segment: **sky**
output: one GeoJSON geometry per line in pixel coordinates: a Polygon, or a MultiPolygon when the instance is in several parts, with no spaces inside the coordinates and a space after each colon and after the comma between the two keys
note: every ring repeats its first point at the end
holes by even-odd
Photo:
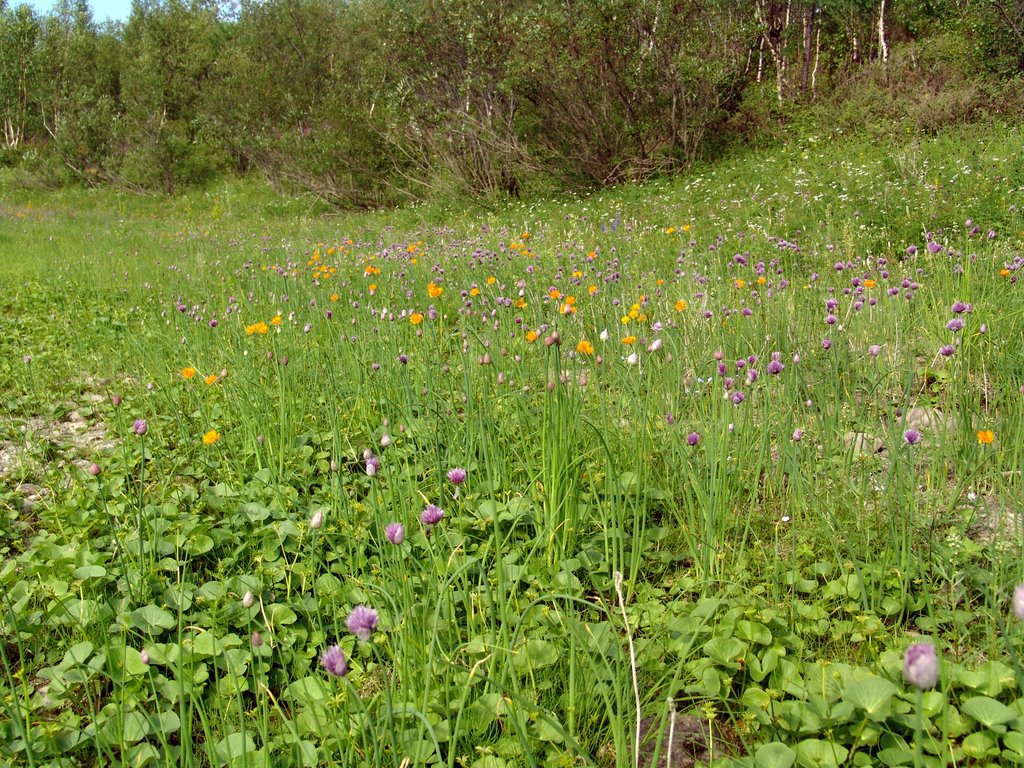
{"type": "MultiPolygon", "coordinates": [[[[131,0],[89,0],[88,4],[92,11],[94,19],[98,24],[108,20],[115,21],[127,21],[131,10],[131,0]]],[[[49,13],[53,8],[55,0],[8,0],[8,7],[15,7],[25,2],[40,13],[49,13]]]]}

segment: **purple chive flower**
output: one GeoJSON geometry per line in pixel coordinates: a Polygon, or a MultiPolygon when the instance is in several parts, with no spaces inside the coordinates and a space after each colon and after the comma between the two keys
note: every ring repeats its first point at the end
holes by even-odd
{"type": "Polygon", "coordinates": [[[443,509],[433,504],[429,504],[423,511],[420,518],[422,523],[429,528],[432,527],[440,522],[444,515],[443,509]]]}
{"type": "Polygon", "coordinates": [[[735,391],[731,394],[730,399],[734,405],[739,405],[745,400],[745,396],[743,392],[735,391]]]}
{"type": "Polygon", "coordinates": [[[873,357],[877,357],[881,350],[880,346],[876,344],[870,346],[868,350],[868,354],[873,357]]]}
{"type": "Polygon", "coordinates": [[[140,436],[145,435],[148,430],[148,426],[145,420],[141,419],[136,419],[133,423],[133,430],[135,434],[140,436]]]}
{"type": "Polygon", "coordinates": [[[773,359],[768,363],[767,367],[767,371],[769,374],[774,376],[780,374],[784,369],[784,365],[778,360],[773,359]]]}
{"type": "Polygon", "coordinates": [[[366,459],[366,474],[370,477],[374,477],[378,472],[380,468],[380,461],[376,456],[372,455],[366,459]]]}
{"type": "Polygon", "coordinates": [[[913,429],[909,429],[904,432],[904,439],[908,445],[914,445],[920,442],[922,436],[920,431],[913,429]]]}
{"type": "Polygon", "coordinates": [[[832,341],[828,338],[824,338],[821,343],[822,349],[826,351],[830,349],[832,345],[832,341]]]}
{"type": "Polygon", "coordinates": [[[906,248],[906,252],[908,256],[912,256],[916,255],[917,251],[916,245],[910,245],[906,248]]]}
{"type": "Polygon", "coordinates": [[[1024,584],[1020,584],[1015,589],[1013,596],[1012,608],[1015,618],[1019,621],[1024,621],[1024,584]]]}
{"type": "Polygon", "coordinates": [[[447,473],[447,478],[453,485],[458,486],[464,483],[467,477],[467,472],[464,468],[458,467],[450,469],[447,473]]]}
{"type": "Polygon", "coordinates": [[[405,365],[408,363],[408,356],[403,353],[398,356],[398,361],[400,364],[405,365]]]}
{"type": "Polygon", "coordinates": [[[390,543],[397,545],[402,543],[405,538],[405,533],[404,524],[397,522],[392,522],[385,527],[385,534],[390,543]]]}
{"type": "Polygon", "coordinates": [[[690,432],[687,436],[686,440],[689,446],[695,446],[699,443],[701,438],[699,434],[695,432],[690,432]]]}
{"type": "Polygon", "coordinates": [[[955,332],[962,330],[964,326],[964,322],[960,317],[955,317],[948,322],[946,326],[948,330],[955,332]]]}
{"type": "Polygon", "coordinates": [[[102,470],[98,464],[94,462],[89,466],[87,470],[89,474],[95,477],[100,475],[102,470]]]}
{"type": "Polygon", "coordinates": [[[369,607],[361,605],[354,608],[349,615],[346,621],[346,625],[349,631],[362,641],[369,641],[372,633],[376,628],[378,621],[378,615],[377,611],[369,607]]]}
{"type": "Polygon", "coordinates": [[[969,306],[964,302],[958,301],[952,305],[951,310],[954,314],[960,314],[966,312],[969,306]]]}
{"type": "Polygon", "coordinates": [[[938,683],[938,656],[935,648],[931,643],[922,642],[909,645],[905,655],[903,669],[903,675],[906,682],[921,690],[933,688],[938,683]]]}
{"type": "Polygon", "coordinates": [[[927,246],[927,250],[932,254],[935,254],[942,250],[941,245],[933,241],[930,241],[927,246]]]}
{"type": "Polygon", "coordinates": [[[952,356],[955,351],[955,347],[951,345],[943,345],[939,350],[940,355],[947,357],[952,356]]]}
{"type": "Polygon", "coordinates": [[[797,428],[792,432],[792,438],[793,442],[800,442],[804,435],[803,429],[797,428]]]}
{"type": "Polygon", "coordinates": [[[321,659],[321,664],[326,671],[330,674],[337,677],[343,677],[348,673],[349,669],[343,652],[339,645],[334,645],[325,652],[321,659]]]}

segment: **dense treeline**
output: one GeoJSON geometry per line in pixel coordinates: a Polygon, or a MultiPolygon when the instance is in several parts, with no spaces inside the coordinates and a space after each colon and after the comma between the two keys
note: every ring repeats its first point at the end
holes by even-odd
{"type": "Polygon", "coordinates": [[[926,131],[985,112],[1021,113],[1024,65],[1024,0],[349,0],[246,0],[229,8],[210,0],[136,0],[127,23],[96,25],[85,0],[64,0],[47,16],[0,1],[0,164],[16,165],[38,183],[113,183],[136,189],[171,192],[225,171],[263,173],[277,184],[309,190],[340,206],[372,206],[453,191],[484,195],[615,183],[679,169],[731,142],[758,140],[787,120],[825,115],[834,130],[886,124],[926,131]]]}

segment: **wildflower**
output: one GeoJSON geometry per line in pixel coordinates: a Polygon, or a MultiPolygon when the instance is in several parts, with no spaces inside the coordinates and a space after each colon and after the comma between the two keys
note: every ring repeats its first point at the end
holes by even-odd
{"type": "Polygon", "coordinates": [[[246,591],[243,596],[241,602],[243,607],[247,609],[253,606],[255,602],[255,598],[254,594],[250,591],[246,591]]]}
{"type": "Polygon", "coordinates": [[[731,400],[734,405],[738,405],[742,403],[745,399],[745,394],[739,391],[734,391],[730,397],[731,400]]]}
{"type": "Polygon", "coordinates": [[[594,348],[592,344],[586,339],[582,339],[576,346],[576,352],[580,354],[591,355],[594,353],[594,348]]]}
{"type": "Polygon", "coordinates": [[[251,643],[252,647],[257,648],[262,646],[264,642],[262,636],[260,632],[254,630],[251,635],[251,643]]]}
{"type": "Polygon", "coordinates": [[[398,522],[392,522],[385,527],[385,534],[389,542],[395,545],[401,544],[405,538],[405,532],[404,525],[398,522]]]}
{"type": "Polygon", "coordinates": [[[408,362],[408,357],[407,355],[403,353],[404,354],[399,354],[398,358],[398,362],[402,365],[406,365],[408,362]]]}
{"type": "Polygon", "coordinates": [[[876,281],[872,279],[864,279],[863,286],[867,289],[871,289],[876,287],[876,281]]]}
{"type": "Polygon", "coordinates": [[[636,337],[634,334],[621,338],[621,342],[626,345],[630,345],[636,342],[636,337]]]}
{"type": "Polygon", "coordinates": [[[939,350],[939,354],[945,357],[951,357],[955,352],[955,347],[951,345],[943,345],[939,350]]]}
{"type": "Polygon", "coordinates": [[[368,477],[373,477],[378,473],[380,466],[380,462],[378,458],[372,454],[366,458],[365,471],[368,477]]]}
{"type": "Polygon", "coordinates": [[[695,446],[699,443],[701,438],[699,434],[695,432],[692,432],[687,435],[686,439],[688,446],[695,446]]]}
{"type": "Polygon", "coordinates": [[[1018,621],[1024,621],[1024,584],[1019,584],[1014,591],[1012,605],[1013,614],[1018,621]]]}
{"type": "Polygon", "coordinates": [[[309,527],[315,530],[321,528],[323,524],[324,515],[322,510],[317,510],[312,516],[309,522],[309,527]]]}
{"type": "Polygon", "coordinates": [[[977,432],[977,439],[979,444],[991,444],[995,438],[995,433],[991,430],[981,430],[977,432]]]}
{"type": "Polygon", "coordinates": [[[378,622],[378,613],[374,609],[364,606],[356,606],[349,615],[346,621],[346,625],[349,631],[362,641],[368,641],[378,622]]]}
{"type": "Polygon", "coordinates": [[[768,363],[767,367],[767,371],[769,374],[774,376],[779,374],[783,371],[785,366],[778,360],[773,359],[768,363]]]}
{"type": "Polygon", "coordinates": [[[349,669],[343,652],[339,645],[334,645],[325,652],[321,659],[321,664],[326,671],[330,674],[337,677],[342,677],[346,675],[349,669]]]}
{"type": "Polygon", "coordinates": [[[219,378],[216,374],[210,374],[204,378],[204,383],[209,386],[216,384],[219,378]]]}
{"type": "Polygon", "coordinates": [[[830,349],[832,345],[832,341],[828,338],[824,338],[821,343],[822,349],[826,351],[830,349]]]}
{"type": "Polygon", "coordinates": [[[192,379],[197,373],[196,369],[190,366],[185,368],[181,371],[181,375],[188,380],[192,379]]]}
{"type": "Polygon", "coordinates": [[[217,442],[220,437],[220,433],[215,430],[211,429],[204,434],[202,438],[203,444],[207,446],[211,446],[217,442]]]}
{"type": "Polygon", "coordinates": [[[436,283],[430,282],[427,287],[428,294],[431,299],[435,299],[440,297],[443,292],[443,288],[439,286],[436,283]]]}
{"type": "Polygon", "coordinates": [[[948,330],[955,332],[962,330],[964,326],[964,322],[960,317],[955,317],[948,322],[946,326],[948,330]]]}
{"type": "Polygon", "coordinates": [[[909,429],[904,432],[904,439],[908,445],[914,445],[920,442],[922,436],[920,431],[913,429],[909,429]]]}
{"type": "Polygon", "coordinates": [[[793,442],[800,442],[804,435],[803,429],[797,428],[792,432],[792,438],[793,442]]]}
{"type": "Polygon", "coordinates": [[[422,523],[429,528],[431,528],[440,522],[444,515],[444,511],[439,507],[433,504],[429,504],[423,511],[420,518],[422,523]]]}
{"type": "Polygon", "coordinates": [[[273,317],[271,321],[271,325],[280,326],[283,320],[282,316],[279,314],[273,317]]]}
{"type": "Polygon", "coordinates": [[[150,656],[146,650],[142,650],[140,654],[139,659],[141,663],[148,666],[150,663],[150,656]]]}
{"type": "Polygon", "coordinates": [[[539,333],[535,330],[529,330],[525,335],[526,341],[529,343],[534,343],[539,336],[539,333]]]}
{"type": "Polygon", "coordinates": [[[661,338],[657,338],[648,345],[647,350],[649,353],[653,353],[657,351],[662,347],[663,341],[661,338]]]}
{"type": "Polygon", "coordinates": [[[685,300],[679,299],[675,304],[675,309],[677,312],[681,312],[687,309],[688,305],[685,300]]]}
{"type": "Polygon", "coordinates": [[[868,353],[870,356],[875,357],[880,353],[881,347],[876,344],[869,346],[868,353]]]}
{"type": "Polygon", "coordinates": [[[424,317],[422,313],[418,312],[414,312],[410,317],[410,323],[413,325],[418,325],[423,322],[424,317]]]}
{"type": "Polygon", "coordinates": [[[610,335],[607,329],[603,329],[599,335],[600,340],[603,342],[608,342],[610,335]]]}
{"type": "Polygon", "coordinates": [[[905,654],[903,670],[903,677],[908,683],[921,690],[932,688],[938,683],[938,659],[936,649],[931,643],[923,642],[910,645],[905,654]]]}
{"type": "Polygon", "coordinates": [[[464,483],[467,477],[467,472],[464,468],[458,467],[450,469],[447,473],[447,478],[453,485],[458,486],[464,483]]]}
{"type": "Polygon", "coordinates": [[[145,420],[141,419],[136,419],[133,423],[133,430],[136,435],[140,436],[145,435],[148,430],[148,426],[145,420]]]}
{"type": "Polygon", "coordinates": [[[638,354],[634,352],[629,355],[626,359],[627,364],[631,366],[638,364],[639,358],[638,354]]]}
{"type": "Polygon", "coordinates": [[[392,441],[391,437],[386,433],[381,436],[380,441],[380,447],[384,448],[388,447],[392,441]]]}

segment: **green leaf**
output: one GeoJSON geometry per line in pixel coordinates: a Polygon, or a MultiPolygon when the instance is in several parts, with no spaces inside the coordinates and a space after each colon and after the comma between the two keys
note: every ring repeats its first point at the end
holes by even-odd
{"type": "Polygon", "coordinates": [[[990,729],[999,726],[1003,726],[1017,718],[1017,714],[1011,709],[997,700],[983,696],[977,696],[963,702],[960,707],[961,711],[990,729]]]}
{"type": "Polygon", "coordinates": [[[129,617],[132,626],[148,633],[159,634],[163,631],[174,627],[178,624],[176,619],[169,611],[151,604],[132,611],[129,617]]]}
{"type": "Polygon", "coordinates": [[[214,748],[218,759],[221,764],[229,762],[238,757],[255,751],[255,743],[251,737],[240,732],[235,732],[216,743],[214,748]]]}
{"type": "Polygon", "coordinates": [[[871,676],[853,682],[849,684],[843,694],[844,699],[865,712],[870,719],[879,722],[884,720],[891,714],[893,698],[899,694],[899,689],[891,681],[875,676],[871,676]]]}
{"type": "Polygon", "coordinates": [[[785,744],[778,742],[772,742],[761,746],[756,750],[754,768],[790,768],[794,763],[797,757],[797,753],[785,744]]]}
{"type": "Polygon", "coordinates": [[[744,658],[748,648],[747,644],[733,637],[716,637],[705,643],[702,649],[705,655],[713,660],[721,666],[733,669],[739,669],[740,665],[739,660],[744,658]]]}
{"type": "Polygon", "coordinates": [[[287,688],[284,694],[284,698],[293,700],[308,704],[315,704],[326,700],[329,696],[331,691],[325,680],[318,676],[309,676],[292,682],[287,688]]]}
{"type": "Polygon", "coordinates": [[[106,570],[103,566],[95,565],[90,565],[86,566],[82,566],[75,569],[72,574],[75,579],[83,580],[91,578],[98,578],[106,575],[106,570]]]}
{"type": "Polygon", "coordinates": [[[848,749],[837,743],[816,739],[806,739],[796,745],[797,760],[800,766],[807,768],[834,768],[845,762],[848,755],[848,749]]]}
{"type": "Polygon", "coordinates": [[[969,734],[962,742],[962,747],[966,756],[975,759],[981,759],[985,757],[994,755],[999,753],[996,738],[993,734],[987,731],[980,731],[969,734]]]}
{"type": "Polygon", "coordinates": [[[281,604],[272,604],[266,607],[266,614],[271,628],[283,625],[289,625],[293,623],[297,620],[297,614],[290,608],[281,604]]]}

